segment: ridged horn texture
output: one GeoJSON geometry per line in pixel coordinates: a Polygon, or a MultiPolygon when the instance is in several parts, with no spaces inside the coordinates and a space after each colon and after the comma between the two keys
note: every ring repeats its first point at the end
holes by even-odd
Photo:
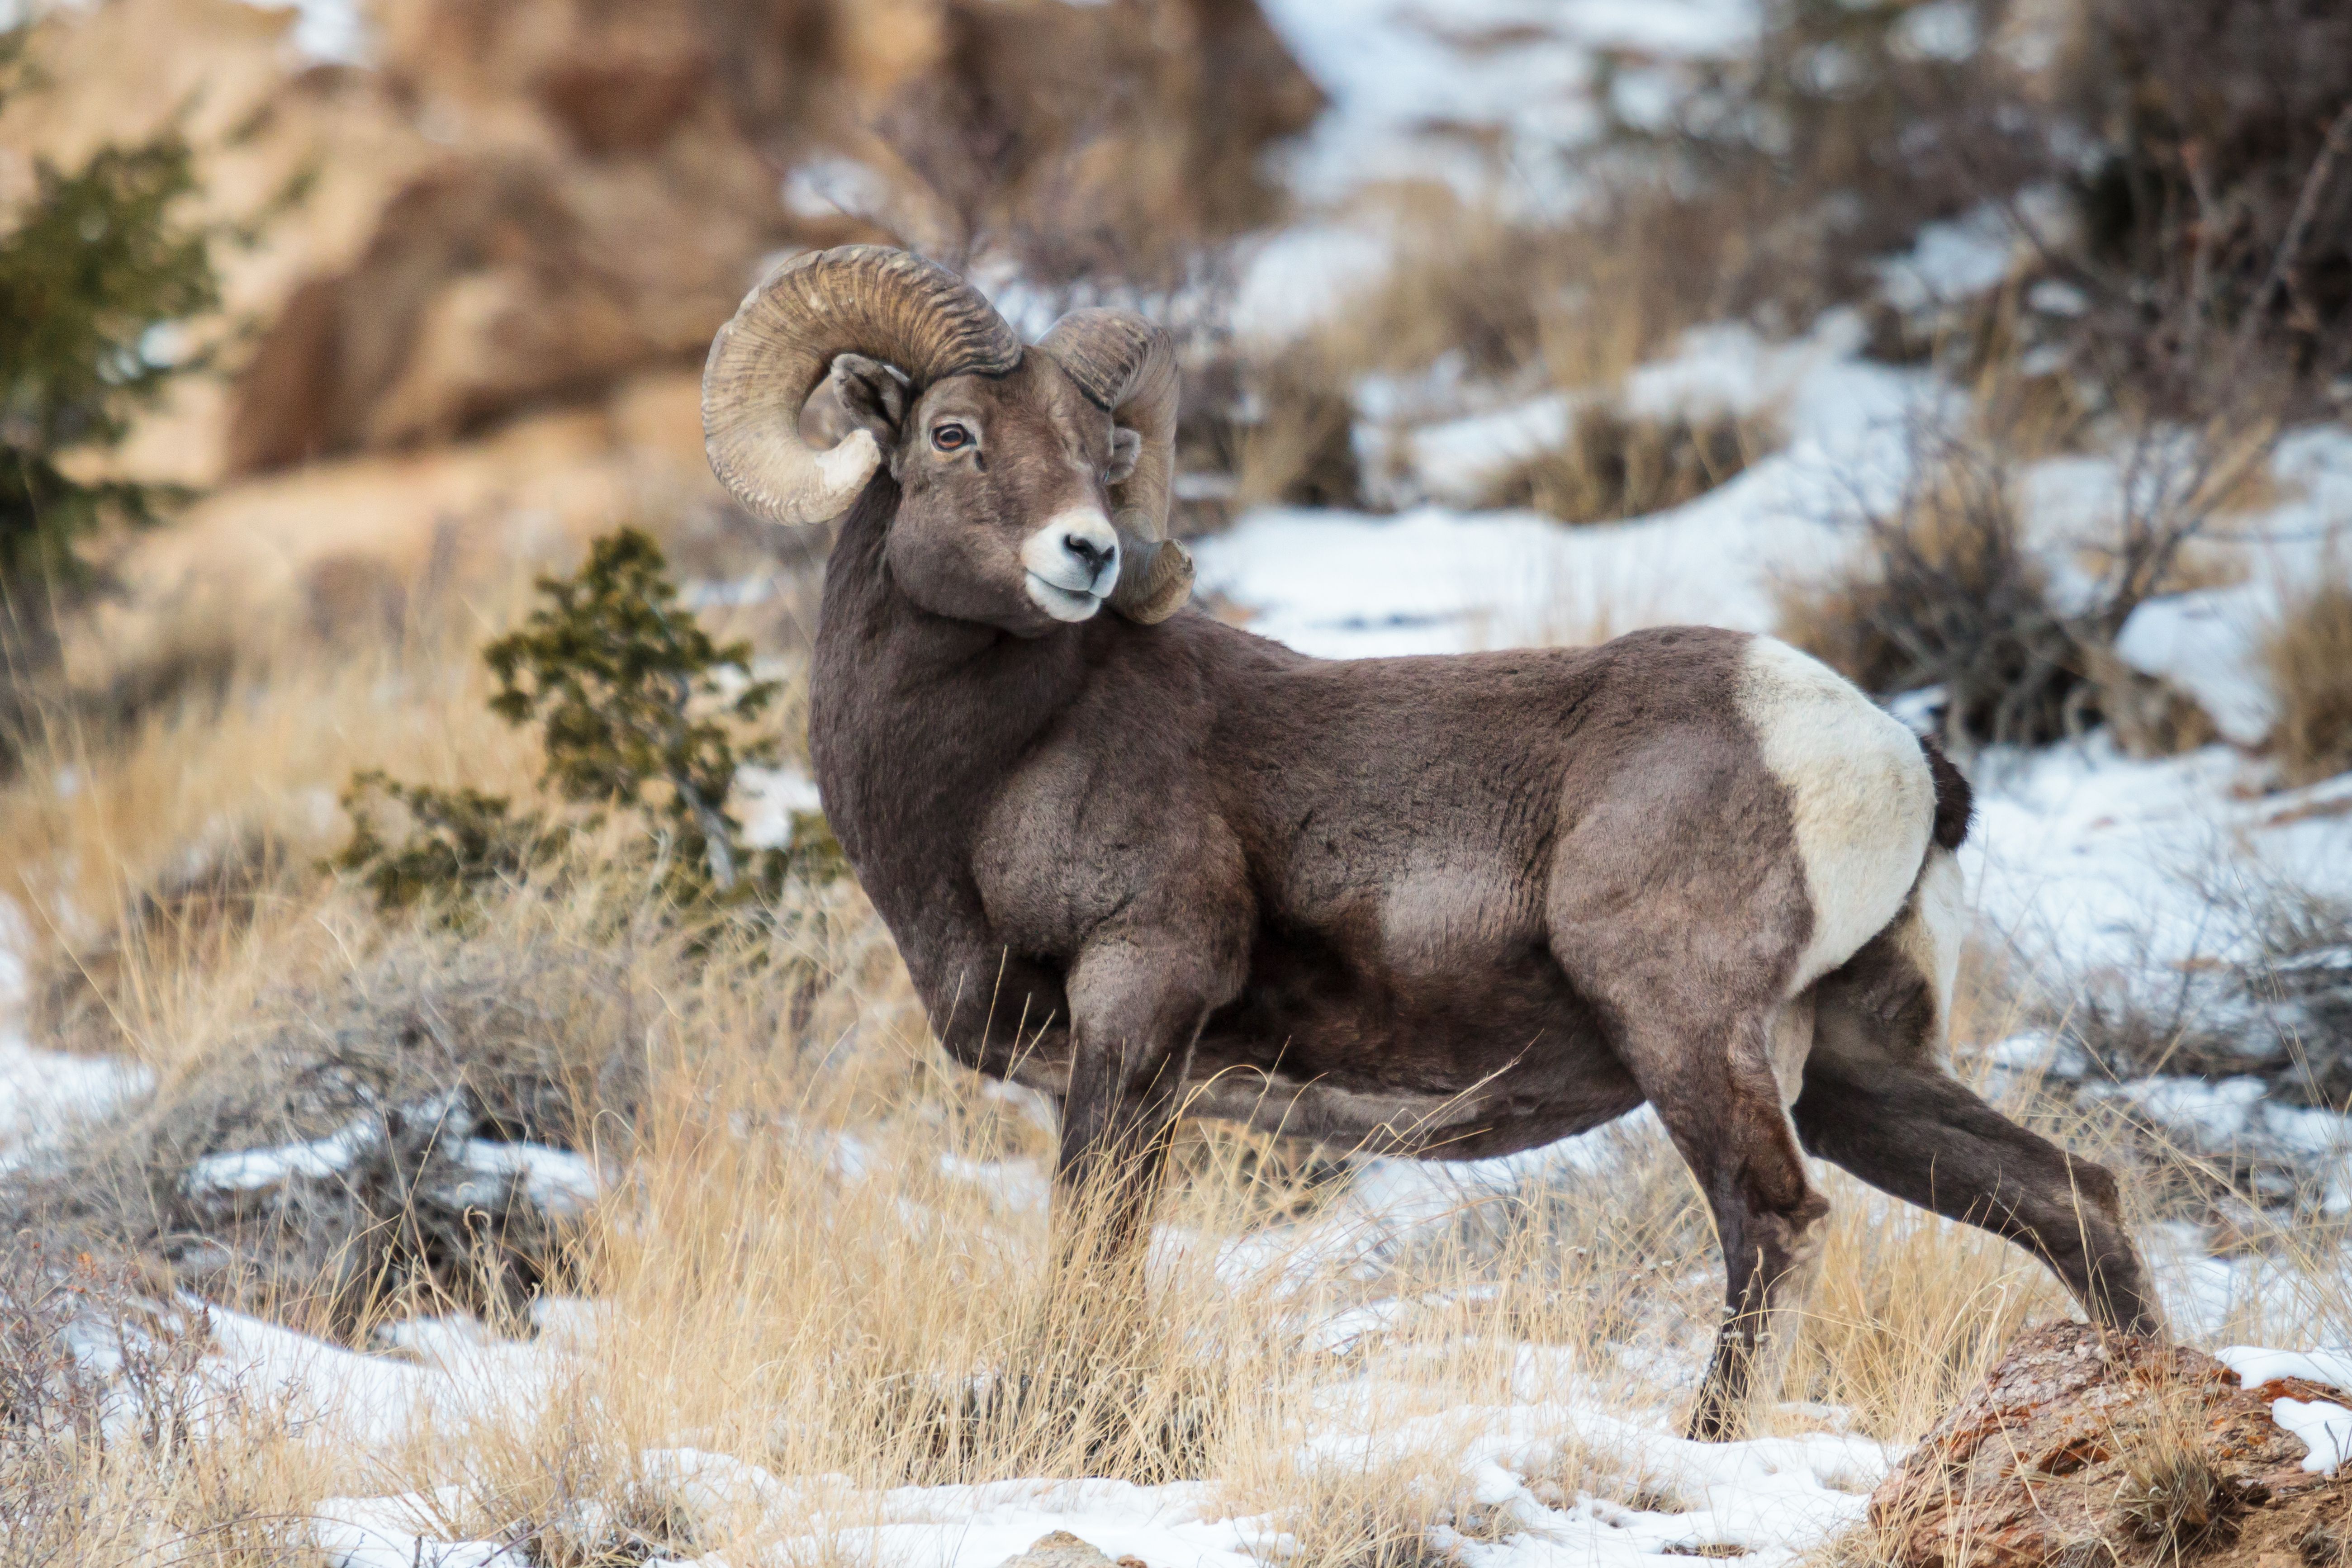
{"type": "Polygon", "coordinates": [[[707,452],[716,475],[749,510],[782,524],[822,522],[847,510],[882,459],[872,434],[857,429],[829,450],[813,451],[801,437],[798,420],[808,399],[840,353],[857,353],[900,369],[919,389],[944,376],[960,374],[1003,374],[1018,365],[1024,350],[1018,336],[979,291],[952,273],[908,252],[877,246],[848,246],[792,257],[771,271],[714,339],[705,367],[701,398],[707,452]]]}
{"type": "Polygon", "coordinates": [[[1194,567],[1184,547],[1165,539],[1172,490],[1175,438],[1181,387],[1173,347],[1164,330],[1138,313],[1090,308],[1066,315],[1036,346],[1060,364],[1088,398],[1139,434],[1143,445],[1134,473],[1113,491],[1114,524],[1121,535],[1124,563],[1109,602],[1111,608],[1133,621],[1150,625],[1169,618],[1189,600],[1194,567]]]}

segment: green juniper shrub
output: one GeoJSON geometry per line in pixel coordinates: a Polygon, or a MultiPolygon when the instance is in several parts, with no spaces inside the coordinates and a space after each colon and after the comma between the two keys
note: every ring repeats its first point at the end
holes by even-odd
{"type": "Polygon", "coordinates": [[[490,884],[515,880],[555,858],[571,840],[568,826],[549,824],[541,812],[514,813],[509,799],[467,788],[450,790],[401,784],[377,769],[356,773],[341,801],[354,823],[352,840],[329,862],[333,868],[356,874],[383,910],[400,910],[432,901],[462,910],[464,897],[490,884]],[[395,844],[380,828],[377,813],[387,805],[406,815],[408,833],[395,844]]]}
{"type": "MultiPolygon", "coordinates": [[[[108,473],[104,461],[177,378],[206,370],[234,328],[220,318],[215,244],[253,246],[279,214],[304,198],[313,172],[305,168],[241,222],[207,219],[192,209],[201,177],[194,151],[175,124],[138,143],[103,146],[70,168],[34,158],[27,188],[0,214],[0,773],[14,770],[29,738],[64,721],[85,731],[110,728],[161,694],[218,683],[222,659],[207,655],[135,668],[95,693],[68,689],[58,678],[58,616],[99,586],[100,574],[81,553],[82,542],[105,529],[152,526],[192,494],[185,487],[108,473]]],[[[29,25],[0,26],[0,103],[54,88],[28,61],[29,25]]]]}
{"type": "Polygon", "coordinates": [[[512,724],[540,721],[548,761],[543,782],[572,803],[636,810],[673,850],[673,871],[689,884],[699,876],[719,895],[732,893],[746,872],[747,852],[724,805],[739,763],[772,763],[776,742],[765,738],[737,750],[730,726],[755,721],[780,690],[773,680],[746,680],[729,694],[719,672],[749,668],[749,642],[716,645],[678,599],[658,547],[639,531],[625,528],[594,542],[584,568],[572,579],[541,578],[538,586],[546,602],[515,632],[488,645],[483,656],[501,686],[489,706],[512,724]]]}
{"type": "Polygon", "coordinates": [[[352,839],[330,864],[359,878],[385,910],[436,903],[461,921],[475,893],[555,861],[581,829],[594,829],[616,812],[643,828],[643,844],[667,894],[682,908],[717,907],[772,897],[789,879],[821,884],[845,874],[845,861],[821,813],[794,812],[790,848],[752,850],[725,805],[740,766],[774,763],[775,739],[738,740],[742,729],[766,716],[780,689],[775,681],[747,679],[749,643],[717,644],[679,600],[660,550],[644,532],[625,528],[593,542],[587,563],[573,577],[540,579],[541,603],[518,630],[487,646],[483,657],[499,684],[489,706],[512,724],[538,723],[547,761],[541,783],[574,816],[569,823],[477,791],[400,784],[379,773],[357,774],[344,800],[355,821],[352,839]],[[378,802],[404,810],[411,829],[395,843],[376,824],[378,802]]]}
{"type": "Polygon", "coordinates": [[[0,584],[13,589],[44,579],[70,588],[83,583],[87,570],[73,551],[76,542],[107,522],[149,524],[181,493],[176,487],[70,476],[58,459],[71,449],[111,449],[127,435],[132,415],[153,403],[173,378],[199,367],[204,356],[173,353],[163,328],[215,308],[219,296],[207,229],[183,224],[175,210],[197,187],[191,148],[176,131],[141,145],[102,148],[77,171],[36,162],[33,192],[0,239],[0,584]]]}

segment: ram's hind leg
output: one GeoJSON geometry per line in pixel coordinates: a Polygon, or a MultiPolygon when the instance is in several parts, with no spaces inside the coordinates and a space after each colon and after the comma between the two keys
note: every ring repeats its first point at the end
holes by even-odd
{"type": "Polygon", "coordinates": [[[2102,1165],[2074,1157],[2002,1116],[1937,1067],[1817,1058],[1809,1067],[1794,1115],[1806,1149],[1887,1193],[1944,1215],[1984,1229],[2026,1247],[2059,1276],[2095,1322],[2135,1332],[2161,1333],[2161,1311],[2124,1223],[2116,1180],[2102,1165]]]}
{"type": "Polygon", "coordinates": [[[1815,988],[1817,1031],[1793,1114],[1805,1148],[1896,1197],[2020,1243],[2056,1272],[2095,1322],[2136,1332],[2160,1332],[2160,1310],[2125,1226],[2114,1176],[2006,1119],[1953,1079],[1946,1067],[1946,1015],[1958,955],[1957,874],[1948,854],[1934,853],[1902,917],[1815,988]]]}
{"type": "Polygon", "coordinates": [[[1651,1099],[1709,1202],[1725,1260],[1727,1281],[1724,1317],[1690,1422],[1690,1436],[1709,1442],[1744,1436],[1754,1400],[1769,1395],[1780,1374],[1822,1252],[1829,1203],[1811,1184],[1769,1058],[1775,1019],[1753,1014],[1732,1023],[1721,1070],[1664,1089],[1651,1099]]]}
{"type": "Polygon", "coordinates": [[[1725,1311],[1689,1426],[1694,1439],[1715,1441],[1742,1436],[1753,1399],[1769,1393],[1783,1364],[1822,1247],[1829,1203],[1811,1184],[1774,1064],[1775,1045],[1801,1060],[1803,1005],[1757,1004],[1723,1012],[1676,1006],[1677,989],[1659,988],[1645,1000],[1619,1003],[1621,1052],[1695,1177],[1711,1209],[1726,1263],[1725,1311]]]}

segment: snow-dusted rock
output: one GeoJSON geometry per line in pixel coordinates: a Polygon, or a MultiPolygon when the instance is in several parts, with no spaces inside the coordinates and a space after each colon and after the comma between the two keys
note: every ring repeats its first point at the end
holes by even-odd
{"type": "Polygon", "coordinates": [[[1069,1531],[1057,1530],[1037,1540],[1024,1551],[1007,1559],[1002,1568],[1143,1568],[1139,1559],[1129,1557],[1115,1560],[1099,1549],[1069,1531]]]}
{"type": "Polygon", "coordinates": [[[2297,1356],[2272,1368],[2253,1351],[2225,1352],[2269,1378],[2251,1386],[2227,1363],[2195,1350],[2066,1322],[2028,1333],[1978,1389],[1943,1417],[1874,1496],[1869,1509],[1883,1560],[1900,1568],[1939,1568],[1966,1560],[1974,1568],[2035,1568],[2056,1563],[2131,1568],[2175,1560],[2186,1545],[2147,1527],[2147,1509],[2133,1510],[2157,1455],[2172,1454],[2175,1469],[2197,1477],[2204,1504],[2194,1543],[2204,1564],[2293,1563],[2315,1531],[2340,1522],[2352,1500],[2352,1468],[2318,1467],[2301,1431],[2324,1429],[2308,1406],[2340,1407],[2351,1395],[2304,1375],[2323,1363],[2297,1356]]]}

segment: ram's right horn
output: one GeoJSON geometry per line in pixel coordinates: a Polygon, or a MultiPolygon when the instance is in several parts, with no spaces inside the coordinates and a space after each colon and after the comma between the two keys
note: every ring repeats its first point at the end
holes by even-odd
{"type": "Polygon", "coordinates": [[[798,255],[780,263],[750,295],[713,340],[702,380],[702,408],[707,450],[714,471],[739,501],[754,513],[784,525],[824,521],[848,509],[883,459],[870,431],[856,430],[829,450],[812,450],[800,437],[799,420],[808,399],[841,353],[855,353],[896,366],[919,388],[950,374],[1003,374],[1018,365],[1024,350],[1017,335],[976,289],[946,269],[904,251],[876,246],[851,246],[798,255]]]}

